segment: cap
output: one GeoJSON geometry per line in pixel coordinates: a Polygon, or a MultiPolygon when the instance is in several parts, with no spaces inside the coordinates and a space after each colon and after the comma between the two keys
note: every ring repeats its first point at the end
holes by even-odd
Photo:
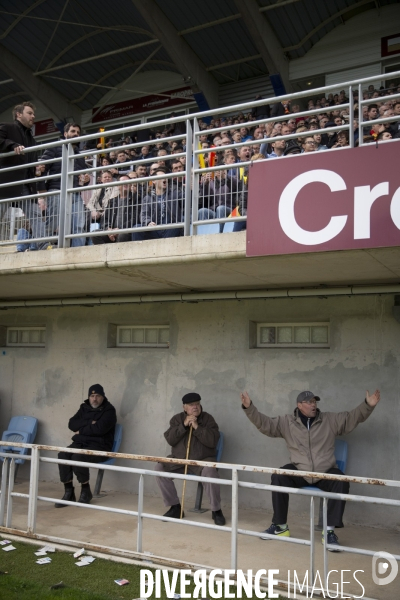
{"type": "Polygon", "coordinates": [[[310,400],[314,398],[316,401],[320,401],[320,397],[315,395],[310,391],[304,391],[300,393],[297,398],[297,403],[301,403],[305,401],[310,400]]]}
{"type": "Polygon", "coordinates": [[[183,404],[189,404],[202,401],[201,400],[201,396],[197,393],[194,392],[188,393],[183,396],[182,399],[183,404]]]}
{"type": "Polygon", "coordinates": [[[98,384],[95,384],[91,386],[90,385],[88,393],[88,397],[92,394],[98,394],[104,397],[105,397],[105,393],[103,388],[102,385],[98,384]]]}

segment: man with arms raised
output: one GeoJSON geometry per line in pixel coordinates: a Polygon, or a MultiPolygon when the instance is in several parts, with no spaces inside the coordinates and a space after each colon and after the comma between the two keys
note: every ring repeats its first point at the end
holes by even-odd
{"type": "MultiPolygon", "coordinates": [[[[282,469],[344,475],[336,466],[335,452],[335,437],[352,432],[358,424],[364,422],[370,415],[380,400],[380,393],[377,389],[372,396],[367,390],[365,400],[350,412],[321,412],[317,405],[321,398],[308,391],[301,392],[297,398],[297,406],[293,413],[272,418],[260,413],[252,402],[247,392],[241,394],[242,407],[246,415],[261,433],[270,437],[283,438],[286,442],[290,457],[290,463],[283,466],[282,469]]],[[[322,491],[345,494],[349,493],[349,483],[345,481],[302,477],[293,475],[273,474],[271,478],[271,485],[300,488],[309,484],[319,487],[322,491]]],[[[290,536],[287,520],[289,501],[289,493],[272,492],[272,500],[274,513],[271,526],[263,533],[280,536],[290,536]]],[[[327,517],[327,544],[338,545],[338,539],[334,531],[336,527],[343,527],[342,519],[345,506],[345,501],[328,500],[327,517]]]]}

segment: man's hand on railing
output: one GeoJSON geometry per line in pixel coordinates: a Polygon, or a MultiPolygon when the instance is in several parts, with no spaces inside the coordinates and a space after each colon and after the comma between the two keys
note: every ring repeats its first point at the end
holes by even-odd
{"type": "Polygon", "coordinates": [[[243,391],[245,392],[241,393],[241,399],[242,405],[246,408],[248,408],[250,406],[251,402],[251,400],[247,391],[243,391]]]}
{"type": "Polygon", "coordinates": [[[379,403],[380,399],[380,392],[378,389],[373,393],[375,394],[369,395],[368,389],[366,392],[366,401],[369,406],[373,407],[377,405],[379,403]]]}
{"type": "Polygon", "coordinates": [[[21,146],[17,146],[14,148],[14,152],[18,155],[22,154],[25,148],[24,146],[20,145],[21,146]]]}

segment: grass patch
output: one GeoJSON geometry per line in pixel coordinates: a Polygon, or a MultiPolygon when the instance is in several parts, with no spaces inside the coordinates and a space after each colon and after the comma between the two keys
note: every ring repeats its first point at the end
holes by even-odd
{"type": "Polygon", "coordinates": [[[83,567],[78,567],[74,564],[79,560],[73,558],[72,553],[60,551],[48,554],[52,559],[51,564],[39,565],[35,563],[38,558],[34,553],[41,547],[20,542],[12,541],[12,545],[17,549],[8,553],[0,550],[0,571],[6,571],[7,575],[0,575],[0,599],[11,600],[52,600],[58,598],[72,600],[110,600],[131,599],[140,597],[139,580],[141,567],[98,558],[90,565],[83,567]],[[130,584],[122,587],[117,585],[113,580],[121,578],[129,579],[130,584]],[[50,591],[51,586],[62,581],[68,587],[50,591]]]}
{"type": "MultiPolygon", "coordinates": [[[[74,564],[78,559],[73,559],[73,552],[56,551],[47,555],[53,559],[50,564],[39,565],[35,563],[38,558],[34,553],[41,547],[12,540],[12,545],[16,547],[15,551],[3,552],[0,545],[0,571],[8,573],[0,575],[0,600],[108,600],[135,599],[140,597],[140,569],[150,569],[145,565],[141,567],[98,558],[88,566],[78,567],[74,564]],[[123,578],[128,579],[131,584],[124,586],[118,586],[114,580],[123,578]],[[51,591],[50,587],[62,581],[65,587],[51,591]]],[[[180,592],[179,577],[176,592],[180,592]]],[[[162,595],[163,600],[167,599],[166,595],[162,595]]]]}

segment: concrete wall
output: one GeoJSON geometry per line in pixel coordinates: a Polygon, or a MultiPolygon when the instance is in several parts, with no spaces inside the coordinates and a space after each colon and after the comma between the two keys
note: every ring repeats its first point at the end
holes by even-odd
{"type": "MultiPolygon", "coordinates": [[[[288,457],[284,441],[264,437],[247,420],[240,409],[239,392],[245,388],[262,412],[272,415],[293,411],[298,392],[308,388],[321,396],[321,410],[349,410],[363,400],[365,390],[381,389],[382,401],[370,419],[345,438],[349,441],[348,474],[400,480],[399,407],[399,375],[400,325],[392,316],[393,296],[355,298],[300,299],[182,304],[177,303],[86,308],[20,309],[0,312],[0,325],[47,325],[47,348],[0,348],[0,417],[3,430],[13,414],[32,414],[40,420],[37,442],[56,445],[68,445],[71,435],[65,424],[86,397],[89,385],[96,382],[102,383],[111,402],[116,406],[119,420],[124,426],[122,452],[165,455],[168,449],[163,435],[171,416],[181,409],[181,396],[194,389],[202,395],[204,408],[213,414],[225,434],[224,461],[275,467],[287,463],[288,457]],[[331,320],[331,349],[293,350],[249,349],[249,321],[317,321],[331,320]],[[107,328],[109,323],[152,324],[170,323],[171,349],[135,349],[107,348],[107,328]]],[[[399,511],[364,505],[349,505],[346,510],[347,521],[400,528],[399,511]]],[[[240,505],[270,510],[270,493],[240,491],[240,505]]],[[[106,473],[104,487],[136,492],[137,479],[106,473]]],[[[395,498],[400,498],[399,489],[354,485],[351,491],[395,498]]],[[[41,465],[41,479],[57,480],[57,469],[50,465],[41,465]]],[[[293,500],[292,510],[304,512],[307,507],[304,500],[293,500]]],[[[146,494],[159,494],[153,481],[146,480],[146,494]]],[[[243,474],[242,479],[261,481],[269,479],[253,474],[243,474]]],[[[28,464],[21,468],[21,475],[28,476],[28,464]]],[[[189,495],[196,491],[193,483],[187,487],[189,495]]],[[[228,491],[224,490],[224,502],[229,505],[228,491]]]]}

